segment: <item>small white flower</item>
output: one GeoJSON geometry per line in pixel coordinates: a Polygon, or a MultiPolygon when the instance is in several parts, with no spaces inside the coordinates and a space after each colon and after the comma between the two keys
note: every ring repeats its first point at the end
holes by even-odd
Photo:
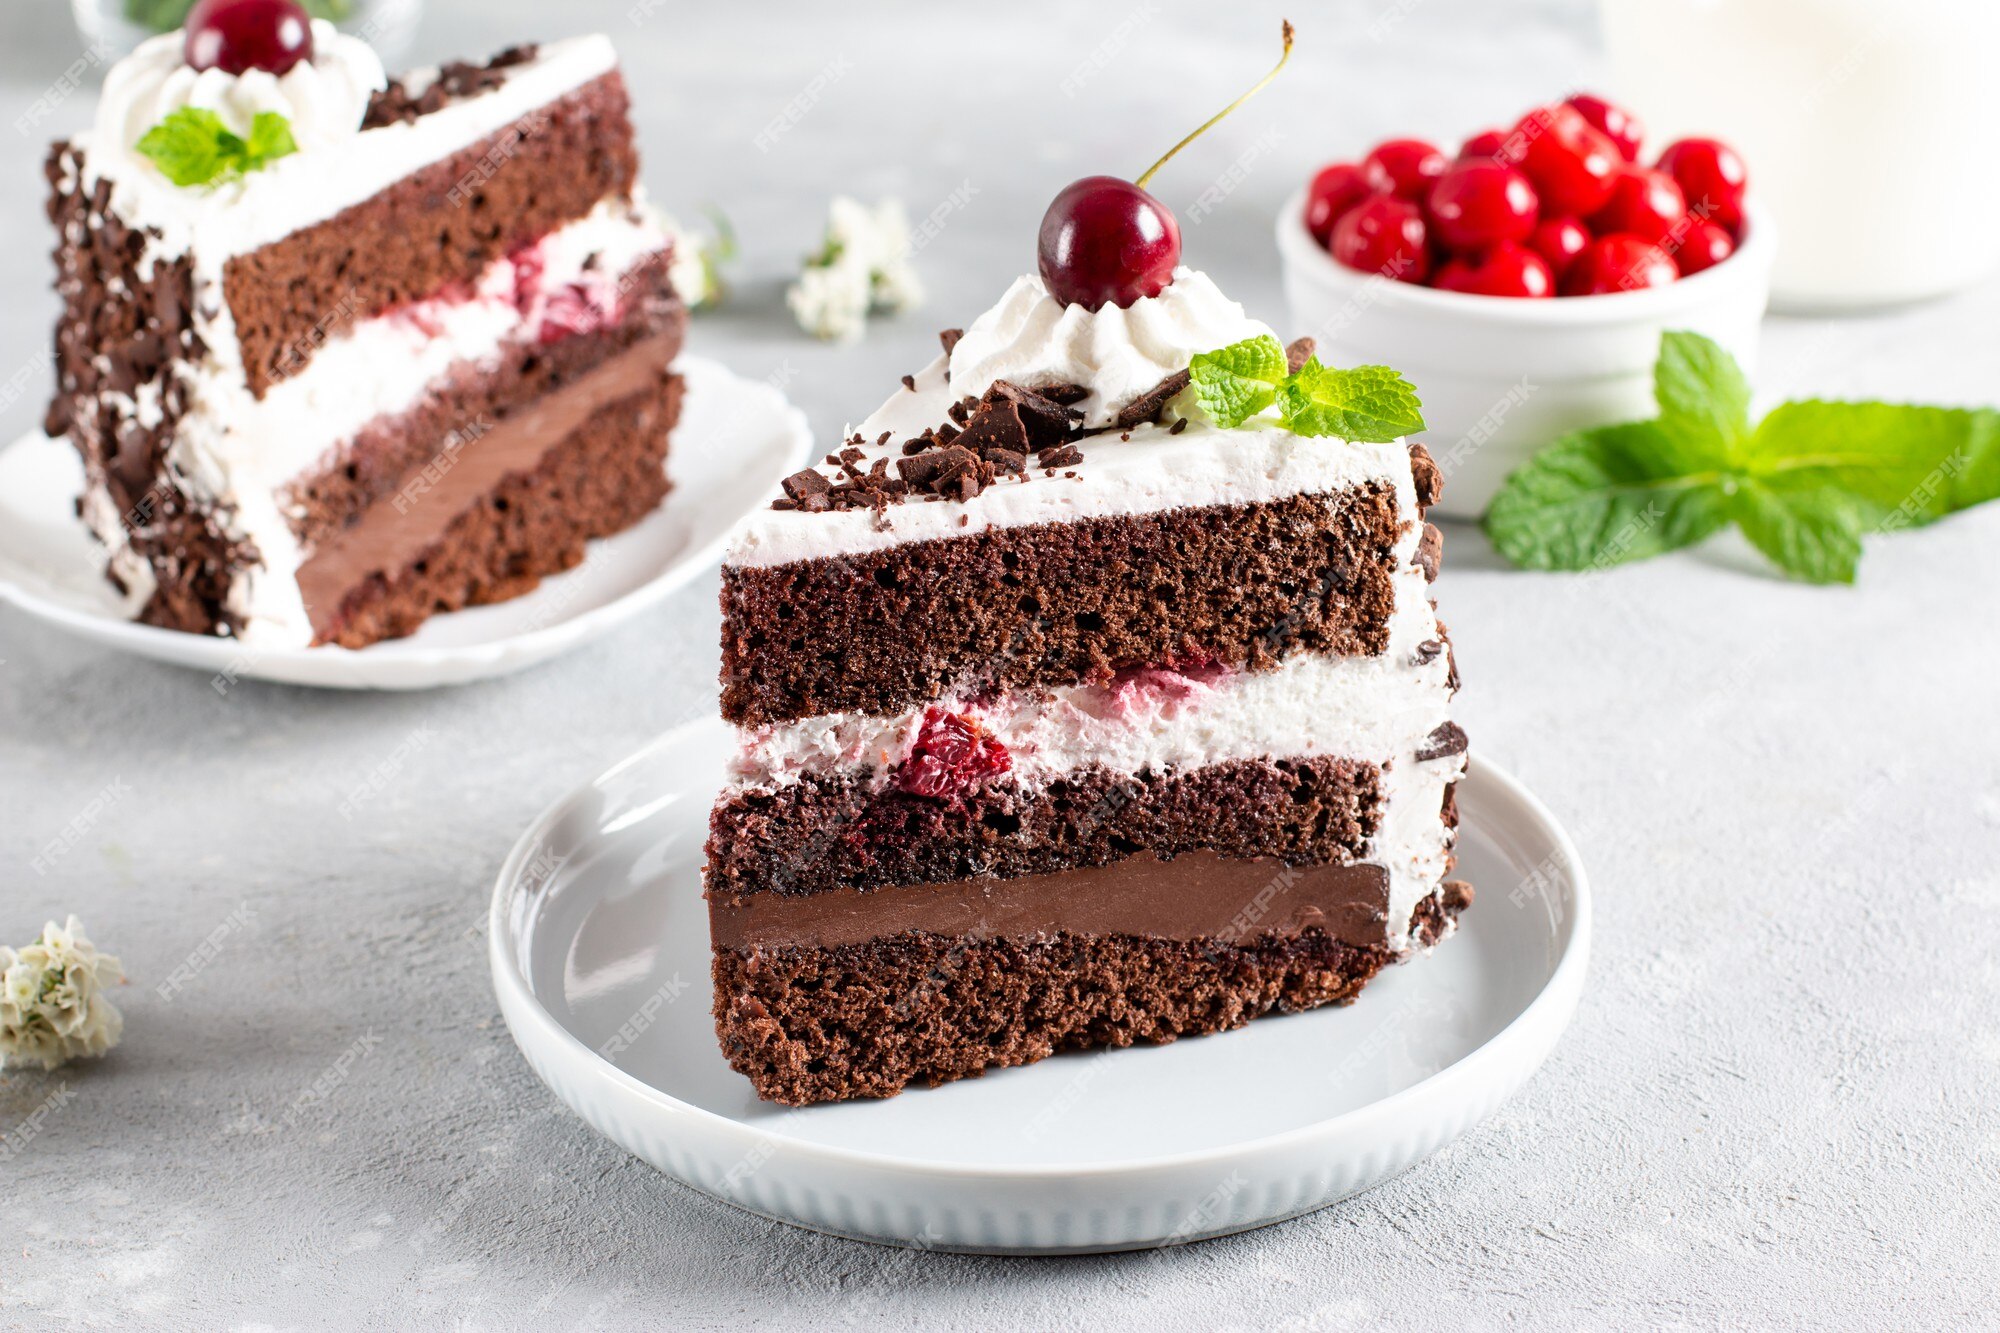
{"type": "Polygon", "coordinates": [[[908,219],[901,202],[892,198],[871,207],[847,196],[838,196],[831,203],[824,242],[819,252],[807,260],[798,280],[787,293],[787,301],[804,330],[820,338],[849,341],[861,336],[870,311],[898,313],[917,307],[924,295],[911,262],[912,245],[908,219]]]}
{"type": "Polygon", "coordinates": [[[79,920],[72,914],[64,925],[48,922],[38,940],[17,951],[0,945],[0,1066],[35,1064],[50,1070],[72,1058],[101,1055],[117,1043],[122,1033],[122,1016],[102,991],[125,976],[118,958],[99,952],[86,936],[79,920]]]}
{"type": "Polygon", "coordinates": [[[787,302],[801,328],[816,338],[847,343],[858,339],[864,330],[871,297],[869,277],[865,270],[852,265],[837,264],[829,267],[808,267],[802,271],[798,280],[787,292],[787,302]]]}
{"type": "Polygon", "coordinates": [[[717,210],[710,213],[717,234],[706,237],[683,225],[673,216],[649,203],[641,203],[641,207],[647,219],[670,239],[669,279],[675,291],[690,311],[710,308],[720,303],[726,293],[720,275],[720,265],[735,257],[735,238],[727,220],[717,210]]]}

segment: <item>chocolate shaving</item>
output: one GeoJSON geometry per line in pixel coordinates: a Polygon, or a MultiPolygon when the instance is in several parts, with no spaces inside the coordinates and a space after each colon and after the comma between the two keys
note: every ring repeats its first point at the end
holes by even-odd
{"type": "Polygon", "coordinates": [[[533,44],[506,48],[481,65],[457,60],[440,66],[435,78],[420,93],[412,94],[402,80],[393,80],[370,97],[361,128],[373,129],[401,122],[406,123],[443,108],[446,104],[498,88],[506,79],[504,71],[532,60],[539,52],[533,44]]]}
{"type": "Polygon", "coordinates": [[[964,335],[964,330],[960,328],[952,328],[941,331],[938,336],[945,356],[949,358],[964,335]]]}
{"type": "Polygon", "coordinates": [[[999,447],[991,447],[981,451],[982,458],[993,464],[996,471],[1014,474],[1024,474],[1026,469],[1026,453],[999,447]]]}
{"type": "Polygon", "coordinates": [[[1177,418],[1168,429],[1168,435],[1177,435],[1187,428],[1188,422],[1188,418],[1177,418]]]}
{"type": "Polygon", "coordinates": [[[1091,391],[1087,386],[1076,384],[1039,385],[1036,391],[1044,397],[1066,406],[1075,404],[1090,396],[1091,391]]]}
{"type": "Polygon", "coordinates": [[[1313,355],[1316,349],[1316,341],[1308,336],[1296,339],[1285,348],[1288,374],[1296,374],[1313,355]]]}
{"type": "Polygon", "coordinates": [[[1183,369],[1168,376],[1119,412],[1113,422],[1113,428],[1124,430],[1155,420],[1170,401],[1188,386],[1191,380],[1191,371],[1183,369]]]}
{"type": "Polygon", "coordinates": [[[788,497],[802,505],[809,496],[824,496],[830,488],[830,483],[823,475],[813,469],[805,469],[786,477],[782,483],[782,487],[788,497]]]}
{"type": "Polygon", "coordinates": [[[1417,551],[1417,564],[1423,569],[1427,582],[1435,582],[1441,569],[1442,551],[1442,533],[1433,525],[1425,522],[1417,551]]]}
{"type": "Polygon", "coordinates": [[[914,392],[916,387],[914,376],[907,373],[901,376],[901,382],[906,390],[914,392]]]}
{"type": "Polygon", "coordinates": [[[1420,643],[1415,650],[1415,660],[1420,664],[1427,664],[1435,660],[1445,650],[1442,642],[1438,640],[1427,640],[1420,643]]]}
{"type": "Polygon", "coordinates": [[[1084,459],[1081,451],[1074,446],[1066,444],[1057,448],[1040,453],[1038,460],[1039,464],[1050,469],[1068,467],[1079,463],[1084,459]]]}
{"type": "Polygon", "coordinates": [[[983,401],[989,403],[1005,401],[1016,410],[1027,435],[1027,450],[1038,451],[1065,443],[1081,425],[1083,416],[1081,412],[1052,398],[1042,391],[1023,387],[1006,381],[997,381],[989,389],[983,401]]]}
{"type": "Polygon", "coordinates": [[[1435,728],[1416,751],[1414,757],[1416,761],[1423,762],[1464,753],[1469,749],[1469,739],[1463,728],[1454,722],[1447,721],[1435,728]]]}
{"type": "Polygon", "coordinates": [[[1440,469],[1422,442],[1410,441],[1408,447],[1417,501],[1420,512],[1426,510],[1436,503],[1440,497],[1443,481],[1440,469]]]}

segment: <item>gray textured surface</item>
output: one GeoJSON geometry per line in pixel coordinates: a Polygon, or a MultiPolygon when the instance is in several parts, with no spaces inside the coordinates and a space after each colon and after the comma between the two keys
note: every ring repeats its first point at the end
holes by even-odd
{"type": "MultiPolygon", "coordinates": [[[[1775,581],[1727,545],[1583,581],[1497,571],[1473,532],[1451,532],[1442,606],[1461,647],[1467,727],[1569,822],[1598,885],[1596,971],[1574,1027],[1548,1066],[1497,1119],[1403,1178],[1345,1206],[1270,1230],[1155,1256],[1041,1262],[912,1255],[800,1233],[695,1196],[594,1137],[533,1080],[495,1014],[481,940],[489,880],[518,829],[546,803],[659,731],[713,707],[713,576],[599,645],[517,679],[448,693],[370,698],[244,684],[219,697],[204,677],[84,647],[0,609],[0,936],[19,943],[47,917],[75,910],[131,970],[126,1043],[105,1062],[0,1078],[0,1327],[724,1327],[785,1320],[819,1326],[1248,1328],[1992,1325],[2000,1293],[2000,966],[2000,809],[1996,509],[1871,546],[1859,588],[1816,591],[1775,581]],[[126,788],[45,875],[29,862],[111,783],[126,788]],[[154,988],[231,917],[213,964],[166,1002],[154,988]],[[340,802],[402,745],[408,762],[352,821],[340,802]]],[[[1269,58],[1276,9],[1119,5],[953,15],[933,5],[846,9],[667,5],[635,25],[625,4],[433,3],[420,54],[466,53],[557,30],[610,29],[633,67],[653,192],[677,212],[723,201],[748,245],[735,308],[697,325],[697,346],[754,376],[791,365],[793,392],[823,432],[860,413],[1022,268],[1044,200],[1076,173],[1135,169],[1269,58]],[[977,191],[920,256],[932,304],[850,352],[811,347],[787,332],[776,285],[835,190],[900,193],[920,216],[967,182],[977,191]],[[751,141],[830,60],[844,71],[768,154],[751,141]],[[1111,72],[1062,84],[1104,42],[1111,72]]],[[[1181,205],[1262,134],[1284,127],[1231,200],[1188,236],[1189,257],[1256,309],[1281,319],[1267,216],[1316,160],[1394,129],[1452,136],[1597,71],[1587,10],[1437,1],[1297,8],[1306,43],[1289,79],[1161,182],[1181,205]]],[[[1861,323],[1772,323],[1764,389],[1980,400],[2000,353],[2000,290],[1861,323]]],[[[0,137],[0,386],[39,356],[51,312],[36,175],[40,134],[0,137]]],[[[71,54],[60,5],[14,0],[0,45],[0,120],[10,122],[71,54]]],[[[45,381],[40,368],[0,416],[8,438],[35,423],[45,381]]]]}

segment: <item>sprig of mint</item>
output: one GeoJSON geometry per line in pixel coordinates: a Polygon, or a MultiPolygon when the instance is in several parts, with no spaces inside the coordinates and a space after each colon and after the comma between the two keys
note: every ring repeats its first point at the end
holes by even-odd
{"type": "MultiPolygon", "coordinates": [[[[195,0],[124,0],[124,13],[127,20],[156,32],[166,32],[183,26],[195,0]]],[[[303,6],[310,18],[340,22],[352,17],[355,0],[303,0],[303,6]]]]}
{"type": "Polygon", "coordinates": [[[1286,350],[1271,335],[1262,335],[1192,357],[1190,372],[1194,399],[1205,415],[1223,428],[1239,428],[1276,406],[1278,424],[1297,435],[1334,436],[1357,442],[1388,442],[1425,428],[1414,388],[1395,371],[1379,365],[1336,370],[1310,356],[1296,372],[1288,372],[1286,350]]]}
{"type": "Polygon", "coordinates": [[[298,150],[286,117],[270,111],[255,114],[248,140],[230,131],[216,112],[205,108],[183,107],[173,112],[145,133],[136,146],[138,152],[150,159],[177,186],[213,185],[263,167],[298,150]]]}
{"type": "Polygon", "coordinates": [[[1816,583],[1853,583],[1864,534],[1924,524],[2000,495],[2000,412],[1869,402],[1792,401],[1751,424],[1749,384],[1731,356],[1709,339],[1689,332],[1665,332],[1654,371],[1657,418],[1576,432],[1556,440],[1510,476],[1485,515],[1485,529],[1503,555],[1517,566],[1553,570],[1601,569],[1692,545],[1733,523],[1755,547],[1787,574],[1816,583]]]}

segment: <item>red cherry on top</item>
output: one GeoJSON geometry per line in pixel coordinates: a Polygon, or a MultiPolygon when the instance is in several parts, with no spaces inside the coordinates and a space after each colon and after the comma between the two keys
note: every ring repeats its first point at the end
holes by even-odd
{"type": "Polygon", "coordinates": [[[1688,276],[1714,266],[1734,253],[1735,243],[1729,232],[1714,222],[1690,219],[1673,257],[1682,276],[1688,276]]]}
{"type": "Polygon", "coordinates": [[[1525,175],[1514,168],[1491,158],[1457,162],[1432,184],[1426,200],[1426,214],[1433,236],[1446,247],[1461,251],[1479,250],[1503,242],[1517,242],[1526,239],[1535,226],[1540,201],[1525,175]]]}
{"type": "Polygon", "coordinates": [[[1556,283],[1550,266],[1541,256],[1525,246],[1509,240],[1476,255],[1454,258],[1440,268],[1430,284],[1437,289],[1489,296],[1521,298],[1549,298],[1555,295],[1556,283]]]}
{"type": "Polygon", "coordinates": [[[1349,210],[1335,225],[1329,248],[1335,260],[1348,267],[1412,283],[1422,283],[1429,274],[1429,258],[1425,225],[1417,205],[1393,195],[1376,194],[1349,210]]]}
{"type": "Polygon", "coordinates": [[[1465,140],[1458,152],[1458,161],[1484,158],[1507,160],[1506,136],[1500,131],[1490,129],[1478,133],[1465,140]]]}
{"type": "Polygon", "coordinates": [[[1626,162],[1636,161],[1644,135],[1643,124],[1635,115],[1611,102],[1591,94],[1579,94],[1568,99],[1568,104],[1573,107],[1595,128],[1604,134],[1616,147],[1626,162]]]}
{"type": "Polygon", "coordinates": [[[1058,194],[1045,214],[1039,233],[1039,270],[1052,297],[1060,303],[1096,310],[1109,303],[1124,309],[1140,298],[1156,297],[1170,283],[1181,254],[1180,228],[1172,211],[1135,183],[1112,176],[1092,176],[1074,182],[1058,194]]]}
{"type": "Polygon", "coordinates": [[[1443,173],[1449,163],[1442,152],[1429,142],[1416,139],[1395,139],[1378,144],[1363,160],[1361,167],[1375,190],[1391,192],[1407,200],[1420,200],[1431,181],[1443,173]]]}
{"type": "Polygon", "coordinates": [[[1671,176],[1658,170],[1626,165],[1614,177],[1611,195],[1606,205],[1589,219],[1589,225],[1599,235],[1629,233],[1658,244],[1664,242],[1687,212],[1687,201],[1681,189],[1671,176]]]}
{"type": "Polygon", "coordinates": [[[1568,296],[1611,294],[1669,285],[1678,277],[1678,271],[1672,258],[1657,246],[1639,237],[1621,234],[1601,237],[1590,244],[1571,265],[1560,285],[1561,295],[1568,296]]]}
{"type": "Polygon", "coordinates": [[[1603,207],[1610,197],[1614,173],[1624,162],[1612,140],[1589,124],[1575,107],[1561,102],[1532,111],[1517,123],[1512,137],[1519,145],[1522,168],[1534,185],[1545,207],[1554,213],[1588,217],[1603,207]]]}
{"type": "Polygon", "coordinates": [[[1362,168],[1354,164],[1341,163],[1326,166],[1312,179],[1307,195],[1305,219],[1309,231],[1322,246],[1327,245],[1335,224],[1344,213],[1374,192],[1362,168]]]}
{"type": "Polygon", "coordinates": [[[1558,280],[1563,277],[1574,260],[1591,242],[1592,236],[1582,223],[1573,218],[1557,217],[1540,221],[1528,238],[1527,245],[1545,260],[1558,280]]]}
{"type": "Polygon", "coordinates": [[[1689,211],[1697,217],[1712,220],[1732,230],[1741,225],[1743,200],[1747,182],[1747,171],[1741,158],[1730,147],[1713,138],[1690,138],[1677,141],[1662,151],[1656,167],[1672,177],[1684,193],[1689,211]]]}
{"type": "Polygon", "coordinates": [[[313,43],[308,13],[294,0],[199,0],[188,13],[185,25],[184,60],[189,66],[201,72],[215,67],[235,76],[256,68],[276,76],[285,74],[302,61],[313,59],[313,43]]]}

